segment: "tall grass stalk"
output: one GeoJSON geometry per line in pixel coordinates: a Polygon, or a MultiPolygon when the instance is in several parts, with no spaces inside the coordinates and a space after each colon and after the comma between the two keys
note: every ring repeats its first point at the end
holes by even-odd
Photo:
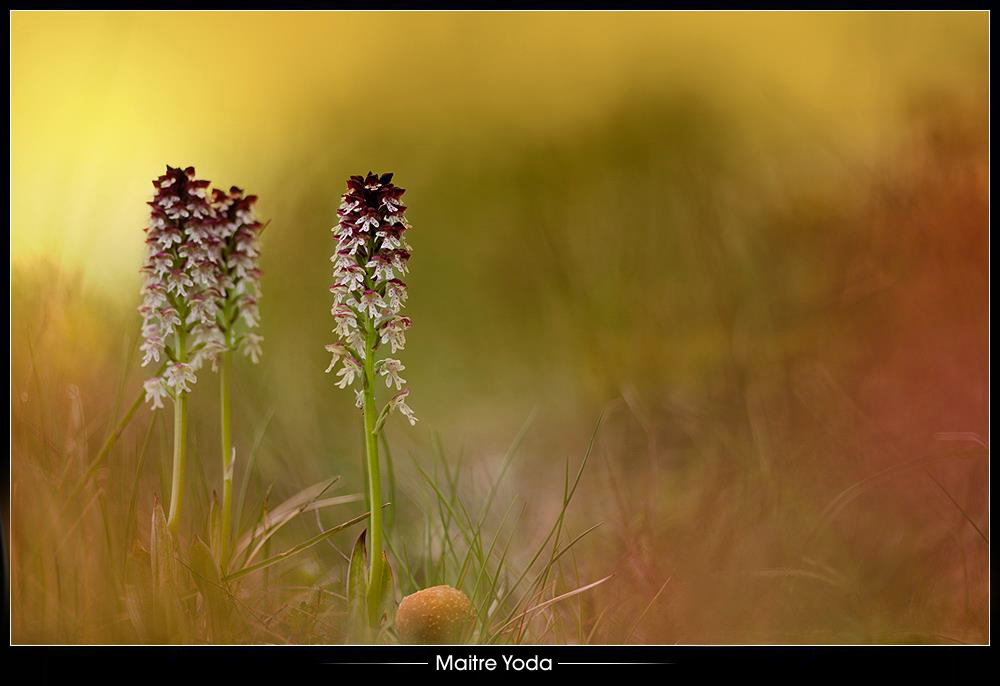
{"type": "MultiPolygon", "coordinates": [[[[177,534],[183,501],[187,451],[187,422],[188,394],[178,390],[174,395],[174,413],[173,460],[171,486],[171,494],[167,527],[172,534],[177,534]]],[[[187,359],[185,347],[186,342],[184,334],[179,330],[175,333],[176,354],[178,363],[186,363],[187,359]]]]}

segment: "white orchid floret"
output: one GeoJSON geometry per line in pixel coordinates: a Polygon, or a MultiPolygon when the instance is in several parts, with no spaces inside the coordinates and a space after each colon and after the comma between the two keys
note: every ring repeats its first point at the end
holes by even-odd
{"type": "Polygon", "coordinates": [[[164,195],[156,202],[160,207],[166,209],[170,208],[176,205],[180,202],[179,196],[173,195],[164,195]]]}
{"type": "Polygon", "coordinates": [[[396,236],[391,232],[386,230],[380,230],[377,235],[383,240],[382,248],[388,250],[396,249],[402,247],[401,239],[396,236]]]}
{"type": "Polygon", "coordinates": [[[181,325],[182,321],[176,309],[169,306],[164,306],[156,310],[155,316],[161,328],[161,332],[164,336],[168,336],[172,334],[175,328],[181,325]]]}
{"type": "Polygon", "coordinates": [[[188,227],[187,232],[189,239],[195,243],[200,245],[209,237],[210,233],[208,226],[204,224],[196,223],[192,223],[192,225],[188,227]]]}
{"type": "Polygon", "coordinates": [[[405,332],[411,325],[411,321],[408,317],[394,316],[379,326],[380,339],[382,343],[389,343],[392,352],[394,353],[405,348],[405,332]]]}
{"type": "Polygon", "coordinates": [[[246,277],[226,286],[237,295],[248,295],[260,300],[262,294],[260,282],[263,273],[256,267],[247,271],[246,277]]]}
{"type": "Polygon", "coordinates": [[[240,315],[247,327],[251,329],[259,325],[259,311],[256,298],[249,296],[244,296],[238,300],[240,307],[240,315]]]}
{"type": "Polygon", "coordinates": [[[352,384],[357,376],[360,378],[363,374],[363,368],[353,357],[349,356],[344,358],[343,364],[337,374],[340,380],[337,382],[337,386],[342,389],[352,384]]]}
{"type": "Polygon", "coordinates": [[[173,265],[174,257],[169,253],[164,251],[160,251],[150,256],[149,261],[150,265],[156,273],[158,275],[162,277],[168,274],[173,265]]]}
{"type": "Polygon", "coordinates": [[[346,347],[341,343],[334,343],[323,346],[326,351],[331,353],[332,357],[331,361],[324,373],[328,373],[333,370],[339,360],[344,357],[349,356],[349,353],[346,347]]]}
{"type": "Polygon", "coordinates": [[[217,264],[212,260],[206,257],[203,257],[195,261],[192,271],[193,280],[200,286],[204,288],[210,288],[216,285],[219,279],[218,268],[217,264]]]}
{"type": "Polygon", "coordinates": [[[165,220],[162,219],[154,223],[150,228],[157,226],[162,229],[158,239],[160,246],[164,249],[170,249],[173,244],[181,244],[183,241],[183,234],[180,229],[172,225],[165,225],[165,220]]]}
{"type": "Polygon", "coordinates": [[[167,293],[175,292],[178,296],[183,297],[187,295],[187,289],[191,288],[194,284],[192,279],[183,269],[177,268],[172,268],[167,275],[167,293]]]}
{"type": "Polygon", "coordinates": [[[406,249],[395,249],[397,250],[392,250],[388,257],[393,267],[403,274],[407,273],[408,269],[407,264],[411,254],[406,249]]]}
{"type": "Polygon", "coordinates": [[[144,343],[139,347],[143,355],[142,366],[146,366],[152,361],[159,361],[164,349],[164,340],[157,334],[150,334],[145,337],[144,343]]]}
{"type": "Polygon", "coordinates": [[[398,279],[390,279],[386,284],[386,293],[385,298],[387,302],[388,306],[392,313],[397,313],[401,309],[407,298],[407,291],[405,283],[398,279]]]}
{"type": "Polygon", "coordinates": [[[387,196],[382,200],[382,204],[391,217],[394,213],[398,211],[401,206],[399,199],[391,196],[387,196]]]}
{"type": "Polygon", "coordinates": [[[354,329],[346,338],[347,342],[357,353],[364,360],[366,355],[365,350],[365,338],[359,329],[354,329]]]}
{"type": "Polygon", "coordinates": [[[165,209],[167,216],[172,219],[177,220],[184,219],[190,217],[190,211],[185,207],[175,205],[165,209]]]}
{"type": "Polygon", "coordinates": [[[353,256],[357,254],[357,251],[365,246],[367,240],[367,236],[364,232],[356,230],[353,228],[342,229],[342,231],[337,235],[338,243],[338,252],[342,251],[349,255],[353,256]]]}
{"type": "Polygon", "coordinates": [[[231,269],[235,269],[236,275],[240,278],[246,277],[248,270],[252,268],[255,264],[254,258],[246,253],[238,252],[234,252],[227,262],[227,266],[231,269]]]}
{"type": "Polygon", "coordinates": [[[363,231],[367,232],[374,228],[378,228],[380,224],[377,212],[372,210],[370,210],[357,219],[357,226],[363,231]]]}
{"type": "Polygon", "coordinates": [[[357,266],[357,261],[355,255],[351,253],[348,249],[343,249],[337,251],[331,258],[331,262],[333,262],[335,270],[341,270],[351,266],[357,266]]]}
{"type": "Polygon", "coordinates": [[[383,281],[391,279],[395,276],[393,269],[393,264],[391,259],[382,252],[378,252],[367,262],[366,267],[373,270],[373,280],[378,281],[383,281]]]}
{"type": "Polygon", "coordinates": [[[337,306],[333,308],[333,314],[335,321],[335,327],[334,332],[341,337],[347,338],[351,336],[352,332],[357,331],[357,321],[355,312],[347,306],[337,306]]]}
{"type": "Polygon", "coordinates": [[[363,287],[365,280],[365,270],[356,264],[345,266],[337,272],[338,284],[346,286],[352,290],[356,287],[363,287]]]}
{"type": "Polygon", "coordinates": [[[350,292],[347,286],[341,285],[334,285],[329,288],[334,297],[334,307],[332,311],[336,309],[336,307],[343,304],[346,300],[350,292]]]}
{"type": "Polygon", "coordinates": [[[162,377],[155,377],[144,381],[145,400],[152,403],[152,409],[163,408],[162,399],[169,396],[169,392],[162,377]]]}
{"type": "Polygon", "coordinates": [[[245,224],[249,224],[255,221],[254,211],[240,208],[236,213],[239,220],[245,224]]]}
{"type": "Polygon", "coordinates": [[[179,362],[168,366],[164,373],[163,377],[166,385],[176,393],[185,393],[190,392],[190,388],[188,384],[192,384],[196,382],[196,375],[194,370],[190,364],[179,362]]]}
{"type": "Polygon", "coordinates": [[[363,312],[367,312],[368,316],[374,319],[378,318],[381,309],[384,308],[385,304],[381,296],[373,290],[367,290],[358,297],[359,309],[363,312]]]}
{"type": "Polygon", "coordinates": [[[398,360],[391,358],[385,358],[375,363],[375,372],[381,376],[385,376],[385,381],[386,387],[390,387],[394,384],[399,391],[406,382],[398,373],[405,370],[405,366],[398,360]]]}
{"type": "MultiPolygon", "coordinates": [[[[201,292],[191,296],[189,299],[189,313],[185,323],[190,324],[207,324],[215,321],[217,309],[215,301],[211,298],[209,293],[201,292]]],[[[179,316],[176,321],[177,325],[181,324],[179,316]]]]}
{"type": "Polygon", "coordinates": [[[143,305],[154,309],[160,307],[168,302],[164,286],[160,283],[153,283],[147,282],[140,291],[143,298],[143,305]]]}
{"type": "Polygon", "coordinates": [[[255,258],[259,257],[259,249],[258,242],[255,237],[248,235],[244,232],[240,232],[236,234],[236,250],[241,254],[249,256],[251,258],[255,258]]]}
{"type": "Polygon", "coordinates": [[[394,395],[390,400],[387,407],[390,411],[394,409],[398,411],[408,420],[411,425],[415,425],[418,420],[415,416],[411,408],[407,405],[406,400],[410,393],[410,389],[406,388],[394,395]]]}
{"type": "Polygon", "coordinates": [[[191,330],[190,365],[196,371],[202,368],[206,363],[210,363],[212,370],[217,370],[217,361],[218,355],[228,349],[227,340],[214,321],[200,322],[191,330]]]}
{"type": "Polygon", "coordinates": [[[243,354],[249,357],[254,364],[257,364],[262,354],[262,347],[263,337],[253,332],[249,332],[242,337],[240,343],[240,347],[243,354]]]}

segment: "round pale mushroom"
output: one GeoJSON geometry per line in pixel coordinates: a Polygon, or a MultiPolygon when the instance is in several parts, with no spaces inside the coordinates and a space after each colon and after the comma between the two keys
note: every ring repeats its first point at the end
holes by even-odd
{"type": "Polygon", "coordinates": [[[471,602],[465,593],[448,585],[440,585],[418,591],[403,598],[396,612],[396,628],[400,638],[404,643],[437,644],[457,643],[462,640],[464,632],[473,617],[471,602]]]}

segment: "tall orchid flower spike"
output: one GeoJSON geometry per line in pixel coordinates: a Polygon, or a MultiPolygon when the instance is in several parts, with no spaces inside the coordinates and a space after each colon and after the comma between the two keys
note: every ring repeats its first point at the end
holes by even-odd
{"type": "Polygon", "coordinates": [[[232,529],[232,487],[235,462],[235,452],[232,443],[230,397],[231,354],[239,350],[255,364],[259,362],[263,338],[255,332],[260,323],[259,304],[262,295],[260,282],[262,273],[258,265],[260,250],[260,234],[265,226],[256,217],[254,211],[257,195],[244,195],[243,189],[233,186],[227,192],[217,189],[212,190],[212,203],[215,214],[215,233],[211,236],[217,251],[217,281],[215,290],[215,318],[221,346],[212,362],[219,372],[220,389],[221,457],[223,479],[220,558],[223,568],[227,567],[232,529]]]}
{"type": "Polygon", "coordinates": [[[401,200],[404,190],[392,184],[392,173],[377,175],[370,172],[364,176],[350,176],[338,211],[339,223],[332,230],[337,243],[333,254],[332,313],[338,341],[325,347],[332,357],[326,373],[335,371],[339,388],[355,388],[356,404],[363,411],[370,504],[368,591],[367,596],[369,622],[375,625],[386,578],[383,552],[382,505],[377,437],[388,413],[396,409],[413,425],[418,420],[404,400],[409,392],[400,373],[406,368],[401,361],[385,354],[386,345],[392,355],[405,349],[405,331],[412,325],[410,319],[400,315],[407,298],[407,287],[402,278],[407,274],[411,250],[405,236],[410,227],[405,216],[406,207],[401,200]],[[380,381],[397,391],[384,405],[380,412],[376,408],[375,391],[380,381]]]}
{"type": "Polygon", "coordinates": [[[240,349],[256,363],[261,353],[261,339],[254,331],[259,323],[258,303],[260,298],[259,234],[264,226],[252,215],[256,196],[246,196],[235,186],[228,192],[209,190],[209,181],[196,179],[194,167],[182,169],[167,166],[166,173],[153,181],[155,191],[146,232],[146,258],[141,270],[145,277],[139,311],[143,319],[142,366],[163,360],[162,372],[144,382],[146,397],[154,409],[163,407],[163,400],[172,399],[175,413],[174,458],[168,527],[176,531],[183,499],[186,455],[187,396],[197,381],[197,372],[207,363],[220,370],[222,415],[224,495],[231,490],[232,456],[230,444],[228,386],[229,351],[240,349]]]}
{"type": "Polygon", "coordinates": [[[194,167],[184,169],[168,167],[165,174],[153,181],[155,192],[146,229],[146,258],[141,271],[144,275],[141,306],[143,366],[164,360],[164,372],[144,382],[146,397],[157,409],[166,397],[173,400],[175,418],[173,466],[168,528],[176,533],[183,499],[186,452],[187,396],[197,380],[196,372],[207,357],[213,355],[221,346],[215,320],[214,289],[217,285],[215,261],[217,257],[209,241],[215,222],[214,209],[208,198],[208,181],[196,179],[194,167]]]}

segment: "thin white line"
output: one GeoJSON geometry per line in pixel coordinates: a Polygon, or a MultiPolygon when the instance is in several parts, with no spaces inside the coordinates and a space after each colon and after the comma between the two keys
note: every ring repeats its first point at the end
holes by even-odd
{"type": "Polygon", "coordinates": [[[326,662],[322,664],[333,665],[429,665],[429,662],[326,662]]]}
{"type": "Polygon", "coordinates": [[[673,664],[669,662],[557,662],[558,665],[645,665],[668,664],[673,664]]]}

